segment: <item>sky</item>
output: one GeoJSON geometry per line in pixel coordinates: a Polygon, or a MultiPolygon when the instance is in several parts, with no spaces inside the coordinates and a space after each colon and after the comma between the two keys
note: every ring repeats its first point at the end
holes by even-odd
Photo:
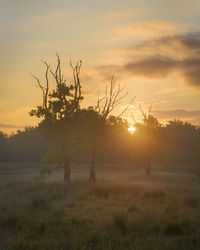
{"type": "Polygon", "coordinates": [[[36,83],[29,73],[33,73],[43,81],[45,68],[41,61],[45,60],[55,67],[57,51],[60,55],[64,72],[66,72],[66,77],[70,82],[71,74],[69,63],[71,59],[73,63],[81,59],[83,63],[81,74],[82,87],[84,95],[84,106],[95,105],[98,95],[102,97],[106,85],[108,85],[113,74],[115,75],[116,82],[124,86],[129,95],[124,100],[117,108],[114,114],[119,114],[135,95],[134,103],[124,115],[131,124],[141,118],[138,107],[140,104],[145,113],[152,104],[152,112],[162,123],[177,118],[200,125],[200,0],[103,0],[99,1],[91,0],[77,0],[71,1],[65,0],[33,0],[0,0],[0,29],[1,33],[0,42],[0,130],[7,133],[13,132],[26,126],[35,126],[39,121],[28,114],[30,110],[40,104],[42,100],[40,89],[36,87],[36,83]]]}

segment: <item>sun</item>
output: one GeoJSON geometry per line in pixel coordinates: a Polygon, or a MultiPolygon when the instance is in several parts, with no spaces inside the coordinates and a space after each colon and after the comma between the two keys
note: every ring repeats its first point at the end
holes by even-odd
{"type": "Polygon", "coordinates": [[[128,130],[130,133],[134,133],[136,129],[134,126],[132,126],[128,128],[128,130]]]}

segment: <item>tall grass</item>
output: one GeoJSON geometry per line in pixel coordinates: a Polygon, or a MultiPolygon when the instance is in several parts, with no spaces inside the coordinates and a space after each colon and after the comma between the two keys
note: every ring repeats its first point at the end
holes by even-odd
{"type": "Polygon", "coordinates": [[[92,184],[85,181],[77,181],[70,184],[54,183],[47,184],[43,183],[12,183],[1,185],[0,196],[0,249],[3,250],[62,250],[66,249],[79,250],[98,250],[103,249],[107,250],[134,249],[140,250],[149,249],[155,250],[166,249],[181,249],[185,250],[194,249],[200,249],[200,241],[199,237],[200,229],[199,199],[200,183],[183,179],[158,177],[151,179],[140,178],[138,177],[129,181],[102,181],[92,184]]]}

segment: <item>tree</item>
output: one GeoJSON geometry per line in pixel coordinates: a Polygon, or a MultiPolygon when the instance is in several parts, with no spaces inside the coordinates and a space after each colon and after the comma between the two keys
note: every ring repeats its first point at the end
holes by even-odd
{"type": "Polygon", "coordinates": [[[109,161],[111,161],[117,163],[122,162],[126,162],[126,164],[129,160],[128,154],[129,148],[129,141],[130,135],[128,131],[128,123],[126,119],[122,119],[121,117],[113,116],[109,116],[107,120],[108,130],[108,143],[107,141],[108,154],[107,156],[109,161]]]}
{"type": "Polygon", "coordinates": [[[70,165],[71,161],[71,155],[75,145],[76,144],[74,140],[78,122],[80,114],[80,104],[83,99],[82,93],[81,91],[80,74],[82,63],[80,60],[74,67],[70,61],[70,65],[72,70],[73,79],[73,83],[69,83],[64,77],[63,71],[61,67],[61,61],[59,56],[57,53],[57,65],[55,71],[52,70],[49,64],[45,61],[42,61],[46,68],[45,73],[45,81],[43,85],[40,80],[40,79],[35,76],[31,74],[37,82],[37,86],[41,89],[42,93],[42,105],[38,105],[36,109],[32,109],[30,112],[30,116],[35,116],[42,119],[39,126],[43,128],[46,135],[51,142],[52,148],[48,155],[49,159],[56,161],[60,163],[64,166],[64,181],[70,181],[71,177],[70,165]],[[50,92],[49,83],[50,75],[57,87],[50,92]]]}
{"type": "Polygon", "coordinates": [[[156,118],[152,115],[151,114],[151,108],[149,108],[149,113],[147,114],[143,111],[141,107],[140,108],[141,112],[143,116],[143,122],[141,123],[137,123],[135,124],[136,130],[134,137],[134,148],[136,156],[137,163],[145,169],[147,177],[148,176],[150,176],[152,163],[153,163],[159,154],[161,154],[162,143],[161,130],[161,125],[156,118]]]}
{"type": "Polygon", "coordinates": [[[199,162],[199,152],[200,144],[199,140],[200,132],[198,127],[189,123],[190,122],[185,122],[178,120],[174,120],[172,121],[168,121],[165,128],[165,134],[166,150],[168,154],[168,159],[170,162],[177,163],[187,163],[198,164],[199,162]]]}
{"type": "MultiPolygon", "coordinates": [[[[43,127],[51,141],[52,149],[47,156],[52,160],[56,160],[64,165],[64,180],[70,180],[70,164],[72,156],[80,147],[82,153],[90,150],[91,164],[89,180],[94,181],[96,178],[96,173],[95,171],[98,152],[101,151],[105,143],[106,129],[106,125],[107,119],[110,114],[121,102],[128,93],[123,94],[123,89],[119,84],[116,88],[114,76],[112,77],[109,90],[106,86],[105,97],[98,99],[96,107],[90,107],[87,109],[81,109],[80,104],[83,99],[79,75],[82,63],[78,63],[75,67],[70,63],[72,70],[74,79],[72,84],[67,84],[62,72],[60,59],[57,54],[57,66],[55,72],[52,71],[50,66],[47,62],[43,62],[46,68],[45,77],[45,84],[41,84],[40,80],[36,76],[32,75],[37,80],[37,86],[42,90],[43,104],[30,112],[30,116],[36,116],[42,119],[39,126],[43,127]],[[49,93],[49,75],[50,73],[56,83],[56,89],[49,93]],[[80,144],[84,145],[82,148],[80,144]]],[[[120,116],[125,112],[133,101],[121,112],[120,116]]]]}
{"type": "MultiPolygon", "coordinates": [[[[113,111],[123,100],[126,96],[127,96],[128,92],[124,93],[124,88],[119,84],[116,86],[115,76],[112,76],[109,88],[106,86],[105,90],[105,94],[102,98],[98,98],[97,103],[97,105],[92,109],[97,112],[98,121],[102,121],[94,124],[96,125],[93,127],[93,131],[96,131],[94,136],[92,136],[92,140],[93,140],[91,144],[92,145],[91,154],[91,164],[89,178],[90,181],[94,181],[96,178],[96,169],[98,154],[101,150],[102,152],[104,147],[105,148],[106,141],[108,140],[109,129],[111,129],[109,117],[113,111]]],[[[122,111],[117,117],[121,117],[127,110],[133,102],[135,98],[133,98],[130,102],[122,111]]]]}
{"type": "Polygon", "coordinates": [[[90,164],[89,181],[95,181],[96,179],[96,164],[98,156],[103,154],[104,152],[104,147],[106,143],[107,126],[106,121],[98,112],[93,109],[93,107],[90,107],[86,109],[82,109],[80,113],[80,119],[77,136],[79,141],[78,151],[82,156],[86,156],[87,160],[89,157],[90,161],[90,164]]]}
{"type": "Polygon", "coordinates": [[[0,132],[0,161],[5,161],[7,154],[7,135],[5,134],[1,131],[0,132]]]}

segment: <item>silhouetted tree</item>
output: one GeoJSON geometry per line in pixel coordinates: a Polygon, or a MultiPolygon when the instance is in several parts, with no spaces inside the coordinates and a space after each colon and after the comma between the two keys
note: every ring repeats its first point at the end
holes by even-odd
{"type": "Polygon", "coordinates": [[[89,180],[93,182],[96,178],[96,174],[95,170],[96,166],[96,163],[98,156],[103,154],[105,148],[106,140],[107,129],[106,120],[96,111],[95,111],[93,107],[90,107],[86,109],[82,109],[80,112],[80,118],[78,127],[77,134],[76,134],[78,142],[79,142],[76,148],[81,156],[85,156],[90,162],[90,167],[89,180]]]}
{"type": "Polygon", "coordinates": [[[141,123],[137,123],[135,124],[136,130],[134,137],[134,149],[136,156],[137,163],[145,169],[147,177],[148,176],[149,176],[151,172],[151,168],[153,161],[154,163],[157,157],[161,152],[160,150],[162,146],[161,131],[161,125],[155,117],[151,115],[151,111],[150,109],[148,114],[147,114],[140,108],[141,111],[143,115],[143,122],[141,123]]]}
{"type": "Polygon", "coordinates": [[[51,67],[47,62],[43,62],[46,68],[45,75],[45,82],[43,85],[41,82],[36,76],[32,75],[37,81],[37,86],[41,89],[42,93],[42,98],[43,102],[42,105],[38,105],[36,109],[31,110],[30,115],[35,116],[43,119],[40,123],[40,127],[44,128],[46,134],[51,141],[52,149],[49,153],[49,158],[52,159],[57,160],[63,164],[64,168],[64,181],[70,181],[71,177],[70,165],[71,159],[71,154],[75,145],[74,138],[75,133],[79,118],[80,103],[83,99],[81,88],[80,77],[79,77],[82,64],[81,60],[74,66],[70,63],[72,69],[73,79],[73,83],[67,83],[67,81],[64,77],[61,66],[61,62],[60,58],[57,53],[57,65],[55,71],[52,71],[51,67]],[[49,80],[50,74],[56,85],[56,88],[49,92],[49,80]],[[59,156],[57,157],[50,157],[53,156],[59,156]]]}
{"type": "Polygon", "coordinates": [[[166,126],[164,131],[165,133],[165,145],[167,153],[168,159],[168,161],[176,163],[189,163],[198,164],[200,155],[199,153],[200,149],[200,132],[198,127],[187,122],[185,122],[178,120],[172,120],[174,121],[169,121],[166,126]]]}
{"type": "Polygon", "coordinates": [[[46,153],[48,149],[48,143],[45,138],[41,130],[37,127],[36,128],[32,127],[28,127],[23,130],[18,130],[16,134],[11,135],[8,139],[8,143],[7,144],[9,149],[8,151],[10,155],[9,158],[10,158],[10,162],[40,162],[43,157],[46,153]]]}
{"type": "Polygon", "coordinates": [[[7,152],[8,152],[7,147],[7,135],[0,131],[0,160],[1,162],[5,161],[7,152]]]}
{"type": "MultiPolygon", "coordinates": [[[[90,170],[89,179],[90,181],[94,181],[96,178],[96,170],[95,172],[97,161],[97,157],[98,151],[102,151],[106,144],[106,140],[108,140],[108,130],[109,126],[106,126],[109,124],[108,120],[109,116],[114,109],[121,103],[126,96],[127,96],[128,92],[124,93],[124,87],[123,89],[119,83],[116,87],[116,84],[114,76],[112,76],[109,88],[106,86],[105,90],[105,94],[102,98],[98,98],[97,104],[94,108],[94,109],[98,114],[101,118],[101,122],[96,124],[94,129],[96,130],[95,136],[92,137],[93,141],[92,146],[93,144],[93,147],[91,151],[91,166],[90,170]],[[104,124],[103,126],[101,125],[104,124]]],[[[134,98],[130,101],[130,102],[122,111],[117,117],[118,117],[122,116],[133,102],[134,98]]]]}
{"type": "Polygon", "coordinates": [[[12,134],[9,136],[0,132],[0,162],[15,163],[20,162],[33,163],[40,162],[42,158],[46,153],[48,149],[49,146],[42,132],[39,128],[29,127],[28,127],[23,130],[19,130],[14,134],[12,134]]]}

